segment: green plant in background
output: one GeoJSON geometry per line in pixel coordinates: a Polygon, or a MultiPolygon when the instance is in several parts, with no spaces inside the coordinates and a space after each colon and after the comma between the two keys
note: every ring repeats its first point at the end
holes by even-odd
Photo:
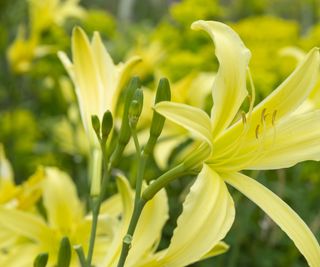
{"type": "MultiPolygon", "coordinates": [[[[158,77],[167,76],[171,82],[171,101],[198,107],[209,113],[213,104],[210,91],[217,74],[210,71],[218,69],[219,62],[212,59],[213,48],[211,42],[203,34],[190,31],[190,24],[198,19],[231,21],[230,25],[242,38],[252,53],[250,68],[256,88],[256,99],[258,103],[281,83],[306,54],[292,45],[307,51],[318,44],[318,26],[311,27],[317,17],[317,5],[311,1],[300,3],[303,13],[293,5],[286,9],[286,1],[277,4],[273,1],[196,1],[192,0],[178,1],[169,6],[168,14],[160,18],[166,5],[133,1],[126,26],[122,25],[120,14],[105,12],[103,3],[82,2],[87,7],[100,5],[100,9],[85,9],[76,1],[44,1],[9,4],[4,0],[1,4],[0,18],[6,18],[0,24],[0,49],[7,49],[10,66],[6,65],[5,58],[0,57],[0,82],[1,123],[0,136],[15,171],[15,179],[0,178],[0,188],[3,214],[0,225],[6,225],[0,234],[1,240],[8,240],[0,245],[0,263],[19,267],[25,259],[27,266],[69,265],[86,266],[100,262],[105,266],[117,266],[123,240],[125,250],[131,247],[125,266],[184,266],[193,262],[192,266],[285,266],[302,266],[306,262],[269,219],[240,195],[230,189],[239,213],[225,243],[220,241],[229,224],[218,226],[221,209],[208,205],[214,196],[223,199],[221,191],[215,192],[207,185],[214,182],[224,189],[224,183],[208,179],[209,170],[196,168],[197,153],[205,157],[208,149],[199,152],[197,137],[169,120],[155,132],[153,115],[158,113],[152,111],[155,96],[166,82],[162,79],[157,90],[158,77]],[[47,202],[48,190],[42,190],[50,169],[56,170],[55,181],[64,180],[51,191],[59,191],[59,187],[72,188],[72,197],[81,206],[81,214],[76,223],[58,226],[50,220],[53,210],[47,202]],[[56,56],[57,50],[72,51],[72,60],[60,55],[78,92],[83,88],[117,88],[118,95],[111,108],[104,103],[90,106],[92,110],[83,122],[84,104],[79,109],[80,93],[74,94],[72,84],[65,75],[65,71],[56,56]],[[135,54],[141,58],[127,77],[133,74],[141,76],[142,86],[136,78],[134,88],[141,88],[136,93],[128,94],[128,87],[110,85],[109,81],[117,81],[116,75],[104,75],[103,69],[121,69],[121,61],[130,60],[135,54]],[[99,42],[90,42],[84,34],[78,39],[90,56],[83,54],[84,67],[92,66],[75,79],[76,59],[74,46],[70,47],[69,36],[74,24],[80,25],[90,37],[96,30],[100,32],[99,42]],[[30,235],[31,223],[22,224],[25,217],[43,221],[55,242],[42,242],[39,234],[30,235]],[[217,231],[217,235],[205,235],[207,241],[198,246],[194,240],[204,235],[200,219],[190,232],[190,223],[194,222],[195,215],[205,210],[209,212],[197,216],[213,226],[206,233],[217,231]],[[144,207],[136,232],[131,236],[144,199],[149,199],[158,189],[165,184],[168,197],[163,192],[144,207]],[[174,167],[185,161],[193,168],[181,174],[174,167]],[[85,220],[86,229],[77,240],[74,230],[85,220]],[[38,164],[59,166],[63,171],[50,167],[41,168],[27,180],[38,164]],[[28,8],[29,18],[27,22],[19,16],[24,8],[28,8]],[[11,26],[25,21],[17,35],[11,26]],[[110,59],[106,60],[104,47],[108,48],[110,59]],[[212,259],[208,257],[223,253],[229,249],[228,253],[212,259]],[[102,166],[93,158],[100,154],[102,166]],[[64,171],[70,173],[74,180],[62,178],[68,176],[64,171]],[[15,14],[10,19],[10,5],[15,14]],[[148,20],[139,18],[147,12],[148,20]],[[91,115],[98,115],[93,117],[94,127],[92,131],[91,115]],[[134,209],[134,215],[132,224],[129,220],[134,209]],[[13,220],[4,220],[9,213],[13,220]],[[88,81],[79,86],[81,78],[88,81]],[[194,183],[194,178],[200,171],[200,175],[194,183]],[[88,140],[88,131],[92,133],[88,140]]],[[[286,170],[268,171],[244,171],[245,174],[259,180],[293,207],[307,223],[315,234],[319,234],[319,218],[317,211],[319,177],[317,163],[307,162],[286,170]]],[[[266,124],[252,131],[260,138],[262,150],[269,131],[268,124],[274,119],[274,137],[281,135],[279,114],[264,112],[266,124]]],[[[318,84],[292,116],[304,116],[318,107],[318,84]]],[[[233,122],[239,120],[248,125],[250,116],[244,116],[244,112],[238,112],[233,122]]],[[[8,161],[1,152],[0,171],[7,170],[8,161]]],[[[249,111],[253,104],[251,99],[240,108],[249,111]]],[[[84,103],[99,103],[90,99],[93,94],[86,94],[84,103]]],[[[306,257],[312,258],[299,242],[298,247],[306,257]]],[[[225,216],[231,222],[233,211],[229,209],[225,216]]],[[[105,5],[116,10],[116,2],[105,5]]]]}

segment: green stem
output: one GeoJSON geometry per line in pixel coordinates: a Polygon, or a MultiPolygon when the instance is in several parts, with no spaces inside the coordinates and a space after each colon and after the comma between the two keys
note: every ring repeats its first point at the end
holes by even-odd
{"type": "Polygon", "coordinates": [[[92,200],[92,219],[91,230],[89,246],[87,257],[87,267],[91,267],[92,260],[94,247],[95,240],[97,227],[99,211],[100,211],[100,198],[98,197],[94,197],[92,200]]]}
{"type": "Polygon", "coordinates": [[[123,239],[123,241],[121,253],[117,267],[123,267],[125,263],[126,259],[128,255],[131,244],[132,238],[135,230],[142,211],[144,206],[147,202],[143,199],[140,199],[135,207],[132,215],[127,233],[123,239]]]}
{"type": "Polygon", "coordinates": [[[189,173],[191,171],[187,171],[184,164],[182,163],[171,169],[163,174],[158,178],[153,181],[144,191],[142,195],[142,200],[143,198],[146,202],[152,199],[155,195],[158,192],[163,188],[169,183],[174,180],[184,175],[189,173]]]}
{"type": "Polygon", "coordinates": [[[80,263],[81,267],[86,267],[86,263],[87,265],[86,261],[82,246],[80,245],[79,245],[75,247],[74,248],[78,256],[80,263]]]}
{"type": "Polygon", "coordinates": [[[100,144],[102,152],[103,158],[103,175],[100,192],[98,198],[97,196],[93,196],[92,201],[92,221],[91,228],[90,239],[87,257],[86,264],[87,262],[87,267],[91,267],[92,260],[97,229],[98,219],[98,218],[100,211],[101,204],[105,196],[105,189],[109,179],[111,167],[108,162],[106,154],[105,143],[106,142],[101,142],[100,144]]]}
{"type": "Polygon", "coordinates": [[[138,167],[137,174],[135,181],[136,188],[135,189],[135,193],[134,208],[133,212],[127,232],[127,233],[123,239],[123,243],[121,253],[118,264],[118,267],[123,267],[129,252],[130,247],[134,232],[141,214],[143,208],[146,202],[141,199],[141,195],[143,180],[144,173],[146,164],[149,154],[147,153],[141,152],[141,148],[137,136],[136,129],[131,127],[132,135],[136,147],[138,167]]]}

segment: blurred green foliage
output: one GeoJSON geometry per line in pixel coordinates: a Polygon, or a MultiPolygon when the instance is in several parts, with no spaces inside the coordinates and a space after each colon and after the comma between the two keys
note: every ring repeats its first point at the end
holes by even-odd
{"type": "MultiPolygon", "coordinates": [[[[87,193],[86,180],[87,157],[84,149],[76,148],[66,149],[75,140],[75,134],[71,132],[79,126],[79,114],[75,110],[74,121],[70,123],[70,113],[72,108],[61,84],[61,78],[66,74],[55,53],[60,50],[70,51],[70,36],[73,25],[81,25],[90,36],[96,30],[100,32],[115,60],[119,61],[135,53],[146,59],[136,71],[144,78],[144,85],[152,88],[159,75],[168,76],[173,83],[191,72],[216,71],[218,64],[214,56],[212,42],[205,34],[190,30],[190,25],[194,20],[203,19],[208,20],[213,19],[229,23],[239,34],[252,53],[252,58],[250,66],[255,83],[258,100],[270,93],[295,67],[295,61],[279,56],[280,49],[287,46],[298,46],[306,51],[320,43],[320,26],[319,22],[320,4],[315,0],[271,0],[228,0],[141,1],[134,1],[130,13],[129,21],[123,21],[119,18],[121,1],[83,1],[83,5],[89,10],[83,19],[71,18],[62,25],[52,25],[40,34],[39,44],[52,46],[52,51],[43,57],[31,58],[31,69],[25,73],[15,73],[11,70],[6,57],[6,51],[15,39],[19,25],[30,23],[27,1],[0,0],[0,142],[4,144],[8,156],[13,166],[18,184],[32,174],[38,165],[55,165],[66,170],[76,179],[82,196],[87,193]],[[69,134],[61,134],[66,139],[62,141],[54,127],[65,128],[57,122],[66,121],[69,134]]],[[[213,266],[234,267],[306,266],[303,260],[289,239],[254,205],[237,192],[233,192],[237,206],[237,215],[235,223],[226,240],[231,246],[230,251],[224,255],[192,265],[199,267],[213,266]]],[[[318,163],[308,162],[287,170],[249,173],[261,181],[290,204],[320,238],[320,216],[318,203],[320,198],[320,169],[318,163]]],[[[184,193],[192,181],[192,176],[171,183],[168,190],[170,196],[171,216],[164,231],[166,238],[162,240],[162,247],[166,245],[175,225],[175,220],[179,214],[184,193]]],[[[153,178],[159,171],[154,161],[146,176],[153,178]]],[[[129,172],[133,172],[124,163],[123,168],[129,172]]]]}

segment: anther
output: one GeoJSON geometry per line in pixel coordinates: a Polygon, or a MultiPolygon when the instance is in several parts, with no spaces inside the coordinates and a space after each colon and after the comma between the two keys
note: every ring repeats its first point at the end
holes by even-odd
{"type": "Polygon", "coordinates": [[[262,111],[261,116],[261,124],[264,124],[266,115],[265,116],[266,109],[265,107],[262,111]]]}
{"type": "Polygon", "coordinates": [[[277,110],[274,110],[272,116],[272,124],[274,127],[276,118],[277,112],[277,110]]]}
{"type": "Polygon", "coordinates": [[[260,124],[258,124],[255,130],[255,133],[256,139],[259,139],[259,132],[260,124]]]}
{"type": "Polygon", "coordinates": [[[246,117],[246,113],[243,111],[241,111],[242,122],[244,126],[245,124],[246,126],[247,121],[246,117]]]}

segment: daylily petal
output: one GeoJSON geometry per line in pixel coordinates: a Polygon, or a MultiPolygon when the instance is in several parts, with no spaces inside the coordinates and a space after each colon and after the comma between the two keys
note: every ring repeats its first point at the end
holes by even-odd
{"type": "Polygon", "coordinates": [[[197,21],[192,24],[192,29],[199,30],[205,30],[212,38],[215,44],[215,53],[220,65],[213,85],[212,94],[214,103],[211,114],[213,133],[214,137],[218,136],[224,130],[228,127],[234,118],[247,94],[246,83],[246,73],[251,54],[249,50],[245,46],[236,32],[226,25],[222,23],[213,21],[197,21]]]}
{"type": "Polygon", "coordinates": [[[60,60],[67,72],[70,77],[75,84],[75,80],[74,67],[72,63],[68,57],[65,52],[61,51],[60,50],[57,54],[60,60]]]}
{"type": "Polygon", "coordinates": [[[133,209],[133,194],[129,183],[127,179],[122,175],[118,175],[116,180],[119,193],[121,196],[123,210],[122,214],[121,225],[118,230],[115,234],[114,238],[108,250],[108,252],[103,262],[100,266],[107,267],[105,266],[111,267],[116,265],[120,255],[122,243],[122,240],[126,232],[129,225],[130,220],[133,209]]]}
{"type": "Polygon", "coordinates": [[[43,244],[50,244],[52,241],[52,233],[50,229],[41,218],[30,213],[12,209],[0,206],[0,222],[1,227],[9,229],[15,233],[39,242],[43,244]]]}
{"type": "Polygon", "coordinates": [[[114,111],[116,108],[116,104],[117,106],[119,96],[121,91],[130,78],[131,72],[134,67],[139,63],[140,63],[142,59],[141,58],[137,56],[133,56],[127,61],[123,63],[119,63],[117,66],[118,76],[117,86],[115,89],[112,101],[113,109],[114,111]]]}
{"type": "MultiPolygon", "coordinates": [[[[103,114],[107,109],[111,109],[114,92],[116,88],[115,82],[117,81],[117,75],[115,66],[112,59],[106,50],[104,46],[99,33],[95,32],[93,36],[92,42],[93,54],[95,61],[97,64],[98,74],[104,86],[97,89],[101,90],[99,93],[99,99],[102,103],[98,106],[103,109],[99,114],[103,114]],[[107,103],[104,106],[103,103],[107,103]]],[[[111,112],[114,113],[114,111],[112,108],[111,112]]]]}
{"type": "Polygon", "coordinates": [[[83,208],[78,198],[76,189],[70,177],[65,173],[56,168],[45,168],[46,177],[43,182],[43,202],[47,212],[48,218],[48,222],[51,227],[58,228],[62,233],[66,230],[66,236],[71,229],[73,229],[74,225],[82,219],[83,215],[83,208]]]}
{"type": "Polygon", "coordinates": [[[143,210],[133,237],[131,250],[130,249],[127,261],[128,266],[136,266],[139,261],[148,251],[152,251],[154,245],[160,241],[162,229],[164,225],[168,218],[168,211],[169,209],[167,196],[165,190],[161,190],[161,191],[157,193],[153,199],[147,203],[143,210]]]}
{"type": "Polygon", "coordinates": [[[231,155],[227,154],[220,159],[212,157],[207,163],[213,168],[223,172],[229,172],[238,171],[244,169],[274,169],[290,167],[300,162],[308,160],[320,161],[320,128],[314,125],[320,125],[320,110],[301,114],[295,114],[285,118],[271,128],[266,129],[262,131],[258,138],[250,139],[250,138],[242,140],[239,149],[231,155]]]}
{"type": "Polygon", "coordinates": [[[257,158],[252,161],[246,169],[277,169],[290,167],[300,162],[308,160],[313,160],[320,161],[320,127],[316,127],[316,125],[320,125],[320,110],[290,117],[282,121],[266,134],[261,141],[263,143],[260,154],[257,158]]]}
{"type": "Polygon", "coordinates": [[[201,260],[203,260],[212,257],[220,255],[228,251],[229,247],[225,242],[220,242],[216,245],[208,252],[203,256],[202,255],[201,260]]]}
{"type": "Polygon", "coordinates": [[[224,238],[233,223],[235,214],[234,204],[225,184],[218,174],[211,169],[205,164],[202,170],[199,174],[188,195],[183,205],[183,211],[177,222],[177,227],[174,232],[170,245],[166,251],[158,260],[156,266],[176,267],[185,266],[198,260],[203,256],[210,251],[212,247],[219,243],[220,240],[224,238]]]}
{"type": "Polygon", "coordinates": [[[317,267],[320,263],[320,247],[316,239],[311,231],[301,218],[283,201],[276,195],[257,181],[247,176],[240,173],[230,173],[222,175],[222,176],[225,181],[234,187],[245,195],[267,213],[270,217],[293,241],[301,253],[306,259],[310,267],[317,267]]]}
{"type": "MultiPolygon", "coordinates": [[[[272,127],[272,125],[295,110],[307,98],[314,86],[318,78],[320,60],[319,51],[317,48],[313,48],[308,54],[291,75],[274,91],[263,101],[255,107],[249,119],[249,124],[248,139],[256,139],[257,128],[261,130],[264,127],[272,127]]],[[[243,126],[240,120],[224,134],[216,143],[215,150],[217,151],[224,150],[227,145],[241,133],[243,126]]]]}
{"type": "Polygon", "coordinates": [[[82,118],[84,122],[84,126],[87,133],[90,137],[91,141],[96,142],[96,137],[92,129],[91,124],[91,115],[99,114],[99,106],[96,104],[99,103],[99,92],[101,92],[100,86],[103,86],[99,83],[98,74],[98,67],[94,59],[94,55],[88,39],[86,35],[80,27],[76,27],[73,32],[72,41],[72,45],[75,80],[77,81],[75,88],[79,103],[82,118]]]}
{"type": "Polygon", "coordinates": [[[212,148],[211,133],[211,122],[209,117],[203,110],[183,104],[164,101],[155,105],[155,110],[162,115],[168,119],[174,122],[188,130],[197,138],[206,141],[212,148]]]}

